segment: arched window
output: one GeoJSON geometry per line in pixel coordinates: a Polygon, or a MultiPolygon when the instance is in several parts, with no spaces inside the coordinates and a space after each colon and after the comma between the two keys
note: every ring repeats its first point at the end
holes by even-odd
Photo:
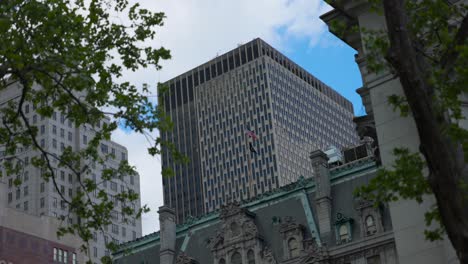
{"type": "Polygon", "coordinates": [[[367,235],[371,235],[377,232],[376,224],[373,216],[372,215],[368,215],[365,220],[366,223],[367,235]]]}
{"type": "Polygon", "coordinates": [[[242,257],[240,253],[236,252],[234,253],[233,254],[231,258],[231,264],[242,264],[242,257]]]}
{"type": "Polygon", "coordinates": [[[339,233],[340,241],[343,242],[347,242],[349,239],[349,231],[347,226],[345,225],[347,224],[342,224],[344,225],[341,225],[339,229],[339,233]]]}
{"type": "Polygon", "coordinates": [[[249,250],[247,254],[247,263],[250,264],[255,264],[255,255],[253,250],[249,250]]]}
{"type": "Polygon", "coordinates": [[[221,264],[226,264],[225,260],[222,258],[221,258],[218,263],[221,264]]]}
{"type": "Polygon", "coordinates": [[[291,238],[288,242],[289,254],[291,258],[293,258],[299,256],[300,249],[299,246],[298,242],[295,238],[291,238]]]}

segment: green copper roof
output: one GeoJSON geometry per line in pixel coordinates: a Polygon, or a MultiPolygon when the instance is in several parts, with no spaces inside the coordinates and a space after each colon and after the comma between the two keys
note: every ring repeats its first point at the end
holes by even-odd
{"type": "MultiPolygon", "coordinates": [[[[296,182],[289,184],[277,189],[258,195],[252,199],[241,201],[241,206],[253,211],[270,206],[273,203],[279,202],[294,197],[300,199],[303,206],[308,226],[311,232],[318,235],[317,227],[313,215],[307,195],[315,191],[315,184],[313,178],[305,178],[301,176],[296,182]]],[[[376,169],[376,162],[371,158],[365,158],[334,168],[330,169],[330,177],[332,184],[334,184],[349,177],[355,177],[362,174],[376,169]]],[[[176,235],[177,239],[182,239],[181,249],[183,252],[190,238],[188,231],[193,232],[199,229],[202,229],[215,224],[219,222],[219,210],[218,210],[197,218],[188,218],[184,224],[176,225],[176,235]]],[[[159,231],[120,245],[120,250],[114,253],[117,258],[123,256],[129,251],[133,253],[140,251],[153,246],[159,245],[160,236],[159,231]]],[[[317,235],[317,242],[320,243],[320,239],[317,235]]]]}

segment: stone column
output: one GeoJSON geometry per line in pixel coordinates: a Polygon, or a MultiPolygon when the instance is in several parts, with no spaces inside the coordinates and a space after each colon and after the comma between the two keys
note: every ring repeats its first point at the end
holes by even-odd
{"type": "Polygon", "coordinates": [[[317,209],[317,214],[320,236],[322,237],[326,236],[330,233],[331,229],[331,195],[329,174],[328,163],[328,158],[326,154],[319,150],[317,150],[310,153],[310,157],[314,173],[314,177],[316,185],[316,192],[315,197],[317,209]]]}
{"type": "Polygon", "coordinates": [[[164,205],[160,207],[158,212],[160,224],[160,264],[174,264],[175,260],[175,250],[176,234],[175,211],[164,205]]]}

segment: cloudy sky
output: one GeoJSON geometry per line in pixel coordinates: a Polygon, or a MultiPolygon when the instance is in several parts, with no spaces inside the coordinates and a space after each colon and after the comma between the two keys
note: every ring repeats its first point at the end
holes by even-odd
{"type": "MultiPolygon", "coordinates": [[[[136,84],[148,83],[156,93],[156,82],[163,82],[234,48],[239,44],[245,43],[257,37],[261,38],[303,67],[315,76],[335,89],[353,102],[356,115],[364,114],[359,96],[353,91],[362,85],[358,69],[354,62],[354,51],[328,32],[324,23],[318,17],[332,8],[320,0],[139,0],[141,5],[156,12],[164,12],[167,16],[164,26],[158,30],[158,34],[152,45],[165,47],[171,50],[172,59],[163,63],[161,72],[150,69],[127,73],[124,78],[136,84]]],[[[113,139],[127,147],[129,152],[129,160],[139,171],[141,179],[141,202],[150,206],[151,212],[143,216],[143,235],[159,230],[157,209],[162,203],[161,161],[159,157],[150,157],[145,149],[150,145],[143,136],[120,130],[114,134],[113,139]]]]}

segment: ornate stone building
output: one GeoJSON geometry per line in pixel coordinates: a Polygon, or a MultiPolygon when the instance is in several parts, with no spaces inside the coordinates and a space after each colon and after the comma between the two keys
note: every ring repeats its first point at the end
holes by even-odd
{"type": "Polygon", "coordinates": [[[315,176],[309,179],[301,178],[295,182],[271,192],[259,195],[253,199],[239,203],[234,201],[214,212],[197,219],[188,219],[184,225],[175,225],[174,211],[164,206],[160,208],[161,231],[122,245],[120,250],[114,256],[117,264],[135,263],[174,264],[191,263],[208,264],[294,264],[397,264],[392,226],[387,206],[373,207],[372,202],[356,199],[353,194],[355,188],[368,182],[376,174],[377,164],[371,150],[366,157],[330,168],[325,153],[316,150],[310,156],[315,176]]]}

